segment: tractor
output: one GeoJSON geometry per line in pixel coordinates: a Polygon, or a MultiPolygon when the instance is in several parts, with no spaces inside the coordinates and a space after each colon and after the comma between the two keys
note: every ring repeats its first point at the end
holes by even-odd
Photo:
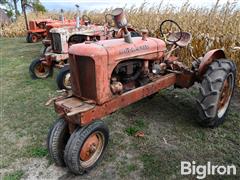
{"type": "Polygon", "coordinates": [[[112,13],[117,27],[124,32],[123,38],[117,39],[94,41],[87,41],[83,43],[72,45],[69,50],[69,63],[72,87],[71,91],[62,92],[62,94],[52,99],[47,103],[54,102],[54,108],[59,117],[52,126],[49,131],[47,143],[49,154],[57,165],[62,166],[67,166],[72,173],[77,174],[82,174],[91,170],[102,158],[107,146],[109,138],[109,130],[106,124],[100,119],[120,109],[138,101],[146,97],[152,96],[161,90],[169,87],[182,88],[190,88],[195,83],[199,83],[199,94],[196,106],[199,112],[199,121],[201,125],[213,128],[223,123],[227,113],[235,85],[236,71],[236,67],[234,63],[227,58],[223,50],[215,49],[208,52],[202,57],[197,58],[193,58],[191,67],[185,66],[175,52],[178,49],[188,46],[191,42],[192,37],[190,33],[183,31],[175,21],[171,20],[163,21],[160,26],[160,31],[164,39],[148,37],[147,29],[142,31],[142,37],[131,37],[131,33],[127,30],[127,21],[121,8],[117,8],[112,13]]]}
{"type": "Polygon", "coordinates": [[[38,39],[42,39],[46,37],[47,36],[46,27],[47,24],[55,22],[53,21],[55,20],[48,19],[44,19],[40,20],[41,19],[37,20],[32,20],[28,22],[29,29],[27,33],[26,41],[29,43],[34,43],[38,41],[40,40],[38,39]]]}
{"type": "MultiPolygon", "coordinates": [[[[29,70],[31,75],[34,79],[38,78],[43,79],[48,77],[52,75],[54,66],[60,70],[56,79],[57,85],[59,89],[71,89],[70,72],[68,62],[69,55],[68,54],[68,50],[71,45],[79,43],[94,41],[106,40],[114,38],[120,38],[123,36],[123,32],[121,29],[113,28],[108,24],[110,24],[107,19],[108,13],[105,17],[106,22],[103,26],[99,25],[95,25],[90,23],[91,22],[90,18],[85,15],[83,15],[80,22],[76,24],[76,27],[72,27],[52,28],[49,34],[50,38],[42,41],[46,49],[43,52],[43,56],[37,59],[33,60],[30,65],[29,70]]],[[[140,36],[140,34],[130,27],[128,29],[132,34],[132,36],[140,36]]]]}
{"type": "Polygon", "coordinates": [[[51,25],[52,27],[61,25],[62,26],[73,26],[75,23],[75,21],[68,20],[61,22],[63,21],[47,19],[42,19],[44,20],[33,20],[29,21],[29,29],[27,33],[26,41],[29,43],[35,43],[44,38],[47,37],[48,33],[47,29],[47,25],[51,25]]]}

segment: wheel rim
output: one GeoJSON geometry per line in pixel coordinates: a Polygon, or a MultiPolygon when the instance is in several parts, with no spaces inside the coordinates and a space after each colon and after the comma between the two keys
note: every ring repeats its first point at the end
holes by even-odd
{"type": "Polygon", "coordinates": [[[32,36],[32,42],[37,42],[37,36],[33,35],[32,36]]]}
{"type": "Polygon", "coordinates": [[[232,73],[230,73],[224,81],[221,93],[220,94],[218,104],[218,114],[217,112],[218,118],[221,118],[225,113],[227,109],[230,102],[231,97],[232,95],[234,83],[234,77],[232,73]]]}
{"type": "Polygon", "coordinates": [[[70,77],[70,73],[67,73],[64,77],[63,81],[63,85],[68,89],[71,89],[71,84],[70,77]]]}
{"type": "Polygon", "coordinates": [[[86,139],[86,140],[83,145],[80,152],[80,157],[79,157],[81,165],[82,166],[85,168],[91,167],[99,158],[101,155],[103,151],[105,140],[105,139],[104,135],[100,132],[96,132],[92,134],[86,139]]]}
{"type": "Polygon", "coordinates": [[[40,63],[36,65],[34,70],[34,74],[35,73],[37,77],[42,78],[44,78],[48,76],[50,69],[50,68],[45,66],[41,63],[40,63]]]}

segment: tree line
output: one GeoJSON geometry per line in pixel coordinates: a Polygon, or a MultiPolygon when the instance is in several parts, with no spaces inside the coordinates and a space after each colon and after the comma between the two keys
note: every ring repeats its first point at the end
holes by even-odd
{"type": "Polygon", "coordinates": [[[26,10],[29,9],[34,11],[35,12],[46,12],[46,11],[45,7],[41,4],[40,0],[0,0],[0,5],[5,8],[3,8],[3,9],[9,17],[13,19],[17,19],[21,14],[22,12],[22,14],[26,14],[26,10]],[[20,12],[21,9],[21,13],[20,12]]]}

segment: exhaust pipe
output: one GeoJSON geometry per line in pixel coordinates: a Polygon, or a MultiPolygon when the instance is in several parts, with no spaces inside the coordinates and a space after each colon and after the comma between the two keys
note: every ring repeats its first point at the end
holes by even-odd
{"type": "Polygon", "coordinates": [[[122,28],[124,32],[124,41],[128,43],[132,43],[131,33],[128,31],[127,27],[128,23],[126,17],[122,8],[117,8],[113,10],[111,14],[113,18],[115,24],[117,28],[121,29],[122,28]]]}
{"type": "Polygon", "coordinates": [[[80,14],[79,5],[75,4],[77,5],[75,5],[77,9],[76,24],[76,28],[80,28],[80,14]]]}
{"type": "Polygon", "coordinates": [[[61,21],[63,25],[64,22],[64,11],[65,10],[61,9],[60,21],[61,21]]]}

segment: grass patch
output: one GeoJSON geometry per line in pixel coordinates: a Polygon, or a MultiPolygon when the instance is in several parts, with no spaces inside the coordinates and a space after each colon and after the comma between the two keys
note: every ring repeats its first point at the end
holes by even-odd
{"type": "Polygon", "coordinates": [[[129,172],[133,172],[133,171],[137,170],[137,166],[134,164],[128,164],[127,167],[127,171],[129,172]]]}
{"type": "Polygon", "coordinates": [[[2,180],[20,180],[21,178],[24,174],[25,173],[21,170],[19,170],[8,174],[4,176],[2,180]]]}
{"type": "Polygon", "coordinates": [[[140,120],[135,121],[132,126],[127,127],[125,130],[126,133],[130,136],[132,136],[136,134],[136,132],[144,130],[144,128],[146,128],[144,121],[140,119],[140,120]]]}
{"type": "Polygon", "coordinates": [[[30,148],[27,150],[28,154],[32,157],[41,157],[39,158],[44,157],[48,155],[48,150],[46,148],[42,147],[33,147],[31,148],[30,148]]]}

